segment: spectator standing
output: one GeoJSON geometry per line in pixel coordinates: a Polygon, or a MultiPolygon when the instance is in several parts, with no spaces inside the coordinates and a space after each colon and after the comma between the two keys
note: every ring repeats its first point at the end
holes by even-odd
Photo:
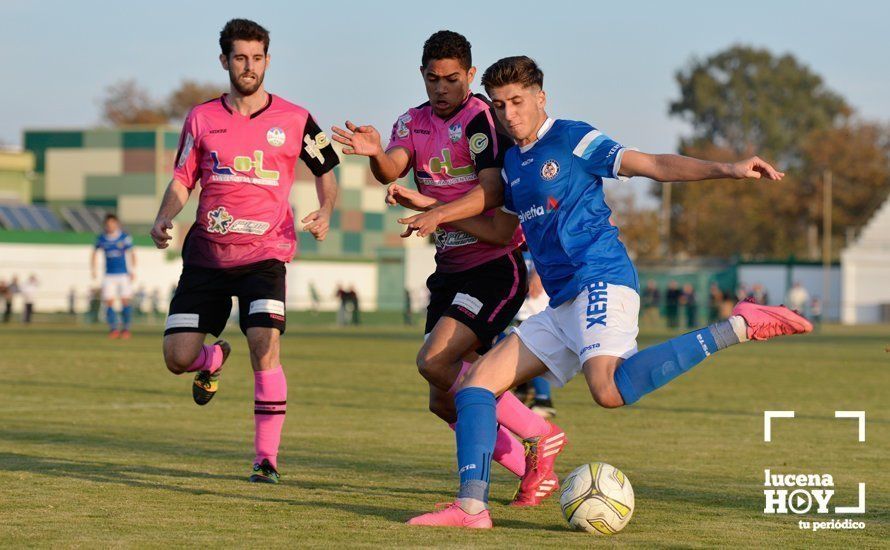
{"type": "Polygon", "coordinates": [[[679,328],[679,308],[682,292],[677,281],[672,279],[668,284],[668,288],[666,294],[666,311],[668,327],[673,328],[679,328]]]}
{"type": "Polygon", "coordinates": [[[683,285],[683,292],[681,298],[685,310],[686,322],[688,328],[697,328],[697,303],[694,288],[690,282],[683,285]]]}
{"type": "Polygon", "coordinates": [[[21,286],[20,291],[22,295],[24,304],[23,316],[22,319],[24,324],[30,324],[32,320],[36,295],[39,285],[36,275],[32,274],[21,286]]]}

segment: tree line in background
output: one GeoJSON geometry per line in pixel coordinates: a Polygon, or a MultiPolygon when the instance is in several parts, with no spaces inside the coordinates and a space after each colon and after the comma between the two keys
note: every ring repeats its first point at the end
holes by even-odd
{"type": "MultiPolygon", "coordinates": [[[[733,46],[705,59],[696,59],[675,74],[681,96],[670,104],[669,113],[690,123],[693,132],[679,143],[679,153],[717,161],[730,161],[757,154],[787,173],[780,183],[729,180],[671,185],[669,235],[663,235],[664,222],[659,212],[639,208],[631,195],[612,197],[616,221],[621,227],[624,241],[638,259],[662,259],[667,256],[774,258],[816,259],[820,257],[824,177],[829,171],[833,178],[833,236],[843,241],[849,228],[859,229],[890,192],[890,128],[885,124],[861,119],[843,97],[827,88],[821,76],[789,54],[777,56],[767,50],[744,46],[733,46]]],[[[185,80],[163,101],[156,100],[133,79],[109,86],[102,101],[103,118],[113,125],[174,123],[182,120],[192,106],[218,96],[226,90],[218,85],[185,80]]],[[[661,199],[663,185],[655,183],[651,193],[661,199]]]]}
{"type": "Polygon", "coordinates": [[[185,80],[163,100],[154,99],[150,93],[135,80],[124,80],[108,87],[101,101],[101,110],[104,121],[114,126],[120,126],[144,124],[168,124],[182,121],[193,106],[221,95],[226,89],[214,84],[185,80]]]}
{"type": "MultiPolygon", "coordinates": [[[[827,88],[822,78],[791,55],[776,56],[767,50],[735,45],[704,60],[695,60],[675,74],[681,96],[670,104],[670,114],[682,118],[692,126],[692,134],[680,142],[679,153],[714,160],[733,160],[757,154],[786,173],[782,182],[722,181],[671,185],[670,252],[709,257],[785,258],[793,254],[799,259],[821,258],[823,210],[823,183],[828,171],[832,176],[832,234],[842,244],[848,228],[859,229],[887,197],[890,186],[890,126],[861,119],[843,97],[827,88]]],[[[660,198],[663,187],[656,183],[651,192],[660,198]]],[[[842,246],[833,247],[834,259],[842,246]]]]}

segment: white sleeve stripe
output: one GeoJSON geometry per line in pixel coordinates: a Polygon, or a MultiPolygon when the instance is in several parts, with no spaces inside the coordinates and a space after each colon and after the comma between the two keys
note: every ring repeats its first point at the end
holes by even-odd
{"type": "Polygon", "coordinates": [[[585,135],[573,150],[573,155],[580,157],[583,157],[583,155],[590,143],[602,134],[599,130],[592,130],[585,135]]]}
{"type": "Polygon", "coordinates": [[[628,150],[635,151],[640,151],[636,148],[632,148],[622,147],[616,154],[616,159],[613,166],[613,172],[612,177],[620,181],[627,181],[629,177],[619,175],[620,167],[622,160],[624,152],[628,150]]]}

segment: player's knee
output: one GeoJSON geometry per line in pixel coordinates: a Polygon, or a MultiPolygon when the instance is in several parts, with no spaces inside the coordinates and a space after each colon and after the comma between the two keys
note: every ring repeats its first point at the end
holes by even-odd
{"type": "Polygon", "coordinates": [[[196,357],[192,357],[187,351],[165,346],[164,351],[164,358],[166,366],[171,373],[179,375],[185,373],[196,357]]]}
{"type": "Polygon", "coordinates": [[[447,362],[443,361],[440,354],[433,354],[423,349],[417,355],[416,363],[420,374],[427,380],[431,382],[437,381],[441,376],[444,369],[448,366],[447,362]]]}
{"type": "Polygon", "coordinates": [[[602,407],[607,408],[615,408],[623,406],[624,402],[617,388],[614,384],[603,384],[599,385],[596,385],[590,388],[591,394],[595,402],[602,407]]]}

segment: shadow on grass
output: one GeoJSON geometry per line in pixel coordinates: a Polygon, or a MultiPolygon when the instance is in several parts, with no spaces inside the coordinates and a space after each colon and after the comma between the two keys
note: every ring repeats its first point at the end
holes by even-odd
{"type": "Polygon", "coordinates": [[[317,500],[318,495],[303,500],[251,494],[245,490],[249,487],[254,487],[258,490],[268,489],[266,494],[282,489],[294,488],[330,492],[335,498],[338,493],[362,495],[366,498],[381,499],[394,493],[441,496],[442,491],[393,487],[388,484],[376,486],[361,486],[312,480],[296,480],[284,478],[280,486],[272,487],[248,483],[247,476],[218,474],[144,465],[124,465],[108,462],[77,460],[14,453],[0,452],[0,471],[18,472],[98,483],[111,483],[137,489],[160,490],[197,496],[211,496],[236,501],[331,509],[341,513],[346,510],[363,515],[375,516],[401,523],[411,517],[417,510],[370,505],[359,502],[328,502],[317,500]],[[148,480],[141,476],[154,476],[196,481],[209,480],[232,482],[233,493],[204,488],[189,487],[162,480],[148,480]]]}

